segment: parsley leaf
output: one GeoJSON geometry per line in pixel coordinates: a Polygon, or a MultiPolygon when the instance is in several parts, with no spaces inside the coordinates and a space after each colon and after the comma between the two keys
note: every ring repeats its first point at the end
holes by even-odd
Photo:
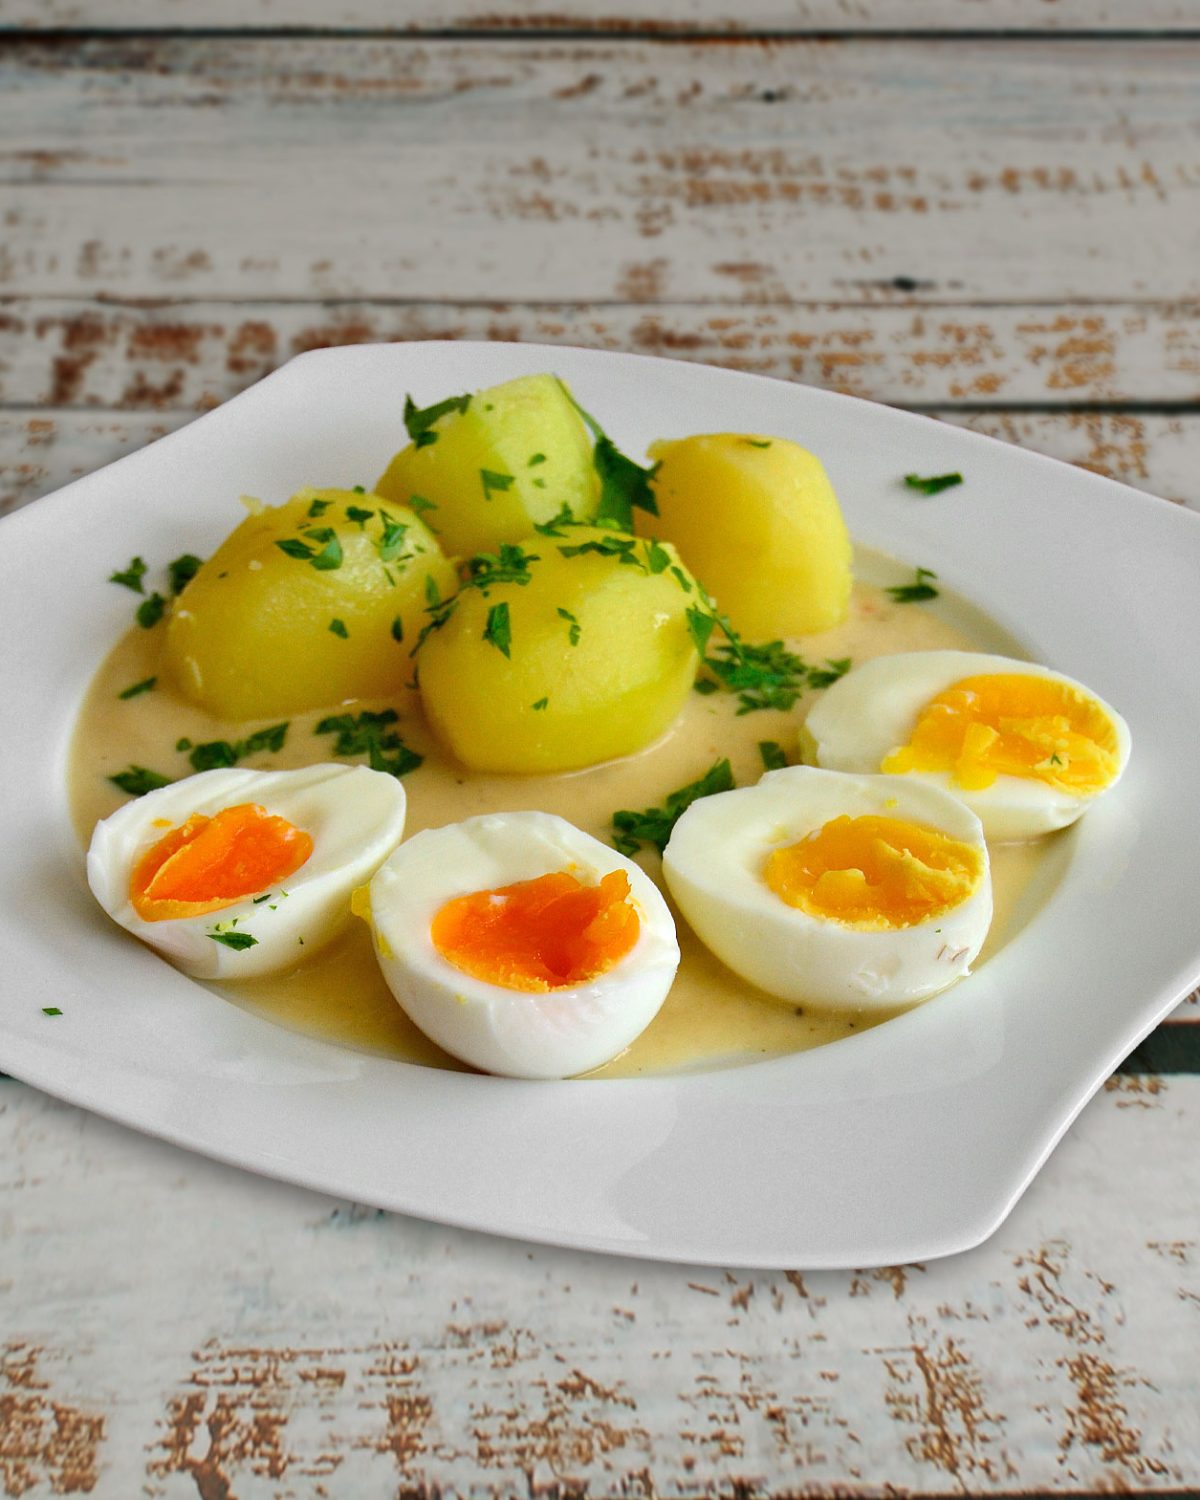
{"type": "Polygon", "coordinates": [[[514,482],[514,475],[481,468],[480,474],[485,500],[491,501],[493,491],[506,492],[514,482]]]}
{"type": "Polygon", "coordinates": [[[542,464],[546,462],[546,454],[539,452],[531,455],[526,466],[531,468],[542,464]]]}
{"type": "Polygon", "coordinates": [[[364,528],[365,522],[376,513],[372,510],[352,505],[347,507],[346,513],[347,519],[359,526],[360,530],[364,528]]]}
{"type": "Polygon", "coordinates": [[[183,554],[168,565],[168,573],[169,585],[172,595],[179,595],[202,566],[202,559],[192,554],[183,554]]]}
{"type": "Polygon", "coordinates": [[[890,587],[886,590],[897,603],[920,602],[938,597],[939,591],[927,581],[937,577],[936,573],[923,567],[917,567],[915,571],[914,582],[910,584],[890,587]]]}
{"type": "Polygon", "coordinates": [[[336,734],[333,753],[340,756],[366,755],[371,769],[388,773],[398,778],[419,767],[425,758],[404,744],[398,732],[391,727],[397,723],[398,715],[394,709],[386,709],[376,712],[364,711],[357,716],[346,714],[327,717],[316,724],[315,734],[336,734]]]}
{"type": "Polygon", "coordinates": [[[246,756],[265,751],[275,753],[282,750],[290,723],[286,721],[254,732],[244,740],[234,742],[219,740],[192,745],[186,740],[178,742],[177,750],[190,750],[189,763],[195,772],[232,766],[246,756]]]}
{"type": "Polygon", "coordinates": [[[471,557],[466,564],[468,575],[463,587],[476,587],[486,595],[491,586],[502,583],[514,583],[523,587],[531,581],[530,564],[540,560],[540,555],[527,553],[519,544],[501,543],[498,554],[480,552],[471,557]]]}
{"type": "Polygon", "coordinates": [[[573,513],[568,505],[564,503],[556,515],[546,522],[538,523],[533,523],[533,529],[541,535],[552,537],[560,537],[564,534],[562,528],[577,524],[573,513]]]}
{"type": "Polygon", "coordinates": [[[419,495],[413,494],[408,497],[407,506],[419,516],[431,511],[438,509],[437,504],[419,495]]]}
{"type": "Polygon", "coordinates": [[[147,571],[147,566],[144,560],[139,556],[135,556],[131,560],[127,568],[109,575],[109,581],[120,585],[140,594],[145,593],[142,581],[147,571]]]}
{"type": "Polygon", "coordinates": [[[505,601],[492,606],[489,610],[482,638],[497,648],[506,658],[510,657],[511,629],[509,606],[505,601]]]}
{"type": "Polygon", "coordinates": [[[559,606],[556,612],[558,616],[567,622],[569,627],[568,634],[569,645],[573,647],[578,645],[581,635],[581,627],[576,615],[559,606]]]}
{"type": "Polygon", "coordinates": [[[633,508],[639,508],[657,516],[658,510],[650,483],[659,465],[643,467],[621,453],[596,420],[580,406],[563,381],[559,380],[560,389],[594,436],[593,467],[600,481],[601,493],[596,518],[615,520],[623,530],[633,531],[633,508]]]}
{"type": "Polygon", "coordinates": [[[162,618],[165,611],[166,600],[160,593],[154,592],[141,603],[136,612],[136,621],[142,628],[149,629],[156,625],[162,618]]]}
{"type": "Polygon", "coordinates": [[[332,502],[327,499],[314,498],[308,509],[307,514],[309,518],[318,518],[324,515],[324,513],[329,507],[332,502]]]}
{"type": "Polygon", "coordinates": [[[42,1013],[47,1016],[54,1017],[63,1015],[61,1008],[54,1006],[42,1007],[42,1013]]]}
{"type": "Polygon", "coordinates": [[[383,564],[397,560],[403,550],[405,538],[409,529],[408,525],[395,520],[385,512],[381,511],[382,533],[375,547],[383,564]]]}
{"type": "Polygon", "coordinates": [[[831,685],[848,672],[852,664],[852,659],[848,657],[839,659],[827,659],[825,668],[809,668],[809,683],[812,688],[822,689],[831,685]]]}
{"type": "Polygon", "coordinates": [[[769,771],[784,768],[788,765],[787,757],[781,746],[775,741],[763,741],[758,743],[758,748],[765,770],[769,771]]]}
{"type": "Polygon", "coordinates": [[[144,767],[132,764],[125,771],[111,776],[107,779],[128,795],[139,797],[151,791],[172,784],[172,780],[144,767]]]}
{"type": "Polygon", "coordinates": [[[320,551],[311,557],[311,564],[316,570],[329,571],[339,569],[343,562],[343,551],[336,533],[332,528],[313,528],[306,533],[313,541],[323,544],[320,551]]]}
{"type": "Polygon", "coordinates": [[[345,623],[339,618],[334,617],[330,622],[328,627],[329,631],[342,639],[348,639],[349,633],[345,623]]]}
{"type": "Polygon", "coordinates": [[[126,688],[116,696],[121,700],[128,700],[153,689],[156,685],[157,680],[156,676],[151,676],[126,688]]]}
{"type": "Polygon", "coordinates": [[[957,471],[940,475],[924,477],[911,473],[904,476],[905,485],[927,496],[932,496],[963,483],[963,475],[957,471]]]}
{"type": "Polygon", "coordinates": [[[401,616],[395,616],[391,625],[391,632],[392,639],[398,643],[402,643],[404,638],[403,621],[401,616]]]}
{"type": "Polygon", "coordinates": [[[549,697],[543,697],[531,705],[532,711],[539,711],[544,710],[548,707],[549,697]]]}
{"type": "Polygon", "coordinates": [[[287,555],[299,560],[310,560],[314,555],[314,549],[297,539],[289,538],[276,541],[275,545],[287,555]]]}
{"type": "Polygon", "coordinates": [[[757,449],[769,449],[772,445],[771,440],[757,440],[746,436],[742,441],[747,445],[757,449]]]}
{"type": "Polygon", "coordinates": [[[621,852],[629,856],[636,854],[643,843],[653,844],[660,854],[664,850],[675,824],[686,809],[699,798],[733,789],[734,785],[730,761],[726,758],[717,761],[700,779],[667,795],[663,808],[654,807],[638,812],[624,810],[613,813],[613,845],[621,852]]]}
{"type": "Polygon", "coordinates": [[[472,397],[467,394],[449,398],[424,408],[418,408],[410,395],[406,395],[404,411],[404,422],[410,438],[418,449],[436,443],[438,435],[433,426],[443,416],[451,412],[466,413],[472,397]]]}
{"type": "Polygon", "coordinates": [[[258,940],[248,933],[231,931],[227,932],[214,931],[206,934],[213,940],[233,950],[238,951],[257,945],[258,940]]]}

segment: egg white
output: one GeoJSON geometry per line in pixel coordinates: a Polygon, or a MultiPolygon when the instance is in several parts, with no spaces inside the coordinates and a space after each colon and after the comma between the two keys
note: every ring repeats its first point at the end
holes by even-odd
{"type": "MultiPolygon", "coordinates": [[[[802,735],[818,767],[848,772],[878,772],[885,757],[895,749],[909,743],[918,718],[929,701],[961,679],[971,676],[1012,673],[1048,679],[1077,688],[1100,706],[1115,726],[1118,746],[1118,771],[1106,792],[1120,779],[1130,752],[1130,733],[1123,718],[1091,689],[1064,674],[1036,664],[985,653],[942,650],[885,656],[866,661],[833,684],[810,710],[802,735]]],[[[999,841],[1030,839],[1074,823],[1104,792],[1082,797],[1036,779],[1001,775],[987,788],[975,790],[960,788],[949,771],[909,771],[892,776],[893,782],[921,782],[945,790],[971,808],[981,820],[987,837],[999,841]]]]}
{"type": "Polygon", "coordinates": [[[86,876],[100,906],[118,923],[188,974],[205,979],[244,979],[296,965],[336,936],[350,920],[350,897],[355,887],[365,882],[403,836],[407,797],[398,779],[366,767],[332,763],[285,771],[221,768],[193,775],[131,801],[97,825],[88,851],[86,876]],[[283,882],[266,888],[270,897],[256,903],[253,895],[203,916],[145,921],[130,903],[130,874],[141,857],[172,827],[179,826],[195,813],[213,816],[227,807],[254,802],[313,836],[313,849],[307,861],[283,882]],[[210,936],[218,931],[253,935],[256,945],[234,950],[210,936]]]}
{"type": "Polygon", "coordinates": [[[487,1072],[525,1078],[561,1078],[596,1068],[625,1049],[655,1017],[672,983],[680,959],[673,921],[661,893],[638,866],[560,817],[534,811],[489,814],[415,835],[389,858],[370,883],[370,916],[377,957],[385,978],[399,1004],[419,1028],[447,1052],[487,1072]],[[584,984],[543,992],[527,992],[496,985],[461,971],[440,954],[429,935],[434,916],[451,899],[475,892],[496,889],[566,869],[590,885],[614,870],[625,871],[641,926],[635,946],[607,972],[584,984]]]}
{"type": "Polygon", "coordinates": [[[756,785],[697,800],[680,818],[663,855],[664,875],[673,898],[701,940],[733,971],[770,994],[790,1001],[855,1010],[894,1008],[930,996],[966,975],[986,936],[992,915],[992,894],[986,847],[979,820],[960,802],[937,789],[884,776],[858,776],[795,765],[766,774],[756,785]],[[792,845],[841,814],[887,816],[925,825],[977,849],[983,857],[982,874],[974,889],[957,906],[925,921],[901,928],[866,930],[790,906],[765,883],[764,866],[773,850],[792,845]]]}

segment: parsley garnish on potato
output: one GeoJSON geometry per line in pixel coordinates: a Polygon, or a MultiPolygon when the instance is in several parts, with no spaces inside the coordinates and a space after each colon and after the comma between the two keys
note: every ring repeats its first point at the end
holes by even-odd
{"type": "Polygon", "coordinates": [[[505,601],[494,605],[489,609],[482,638],[498,649],[506,658],[511,656],[511,625],[509,607],[505,601]]]}
{"type": "Polygon", "coordinates": [[[621,453],[596,420],[575,399],[564,383],[560,380],[561,389],[594,437],[593,466],[601,487],[600,499],[594,520],[613,520],[625,531],[633,530],[633,509],[638,508],[655,515],[659,513],[650,483],[659,465],[642,466],[621,453]]]}
{"type": "Polygon", "coordinates": [[[472,397],[467,394],[448,398],[424,408],[418,408],[410,395],[406,396],[404,411],[405,426],[411,440],[418,449],[435,443],[439,435],[433,427],[441,417],[451,412],[466,413],[472,397]]]}
{"type": "Polygon", "coordinates": [[[625,810],[614,812],[612,820],[614,847],[627,856],[635,855],[643,844],[651,844],[662,854],[680,815],[699,798],[734,789],[734,782],[730,760],[726,758],[716,761],[701,778],[667,795],[663,807],[652,807],[639,812],[625,810]]]}

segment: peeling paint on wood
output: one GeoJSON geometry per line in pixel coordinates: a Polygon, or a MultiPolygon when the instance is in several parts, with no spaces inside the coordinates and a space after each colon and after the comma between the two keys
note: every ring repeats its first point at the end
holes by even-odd
{"type": "MultiPolygon", "coordinates": [[[[756,0],[734,7],[725,0],[660,0],[651,15],[627,0],[508,0],[505,4],[461,3],[450,7],[410,2],[399,8],[387,0],[360,0],[338,6],[335,14],[320,0],[176,0],[155,24],[173,27],[366,29],[404,33],[416,31],[605,31],[636,34],[702,31],[803,33],[812,30],[850,33],[880,31],[1003,31],[1137,30],[1149,32],[1194,29],[1194,17],[1187,0],[1139,0],[1135,9],[1125,0],[906,0],[900,16],[893,0],[756,0]]],[[[146,24],[146,10],[137,0],[40,0],[8,0],[3,24],[25,28],[139,29],[146,24]]]]}
{"type": "Polygon", "coordinates": [[[0,291],[18,294],[492,300],[627,300],[631,266],[650,266],[661,299],[738,302],[1175,300],[1200,296],[1200,266],[1184,226],[1195,221],[1200,190],[1200,127],[1193,90],[1200,43],[999,42],[870,40],[847,43],[458,42],[130,37],[61,48],[23,39],[7,46],[0,70],[0,171],[6,180],[0,291]]]}
{"type": "Polygon", "coordinates": [[[517,1494],[691,1500],[704,1495],[776,1500],[803,1495],[1179,1492],[1200,1485],[1194,1349],[1200,1273],[1194,1218],[1200,1167],[1173,1147],[1200,1111],[1200,1077],[1173,1080],[1167,1107],[1124,1111],[1119,1091],[1093,1099],[996,1238],[969,1254],[927,1265],[854,1272],[709,1272],[522,1245],[372,1212],[206,1162],[9,1083],[0,1085],[0,1193],[26,1229],[22,1253],[6,1257],[9,1354],[0,1367],[0,1455],[14,1451],[33,1401],[42,1424],[20,1479],[29,1492],[177,1497],[298,1497],[371,1494],[498,1500],[517,1494]],[[68,1489],[53,1441],[56,1410],[86,1427],[68,1489]],[[139,1348],[138,1363],[117,1373],[113,1346],[139,1348]],[[80,1244],[103,1250],[81,1265],[80,1244]]]}
{"type": "MultiPolygon", "coordinates": [[[[318,304],[197,302],[116,305],[89,300],[0,300],[0,401],[9,405],[92,406],[121,409],[203,410],[230,397],[298,352],[351,343],[463,338],[578,345],[675,357],[794,380],[894,404],[1157,402],[1200,402],[1200,305],[909,307],[797,305],[740,308],[686,305],[488,305],[331,302],[318,304]]],[[[627,264],[625,289],[639,298],[657,296],[655,262],[627,264]]]]}

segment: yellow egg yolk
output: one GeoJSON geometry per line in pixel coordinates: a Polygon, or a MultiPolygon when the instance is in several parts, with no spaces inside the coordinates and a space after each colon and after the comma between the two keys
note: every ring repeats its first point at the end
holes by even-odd
{"type": "Polygon", "coordinates": [[[1117,732],[1111,718],[1095,700],[1071,684],[1033,675],[1009,673],[974,676],[959,680],[927,703],[920,713],[909,743],[891,752],[880,765],[883,772],[947,771],[962,790],[982,790],[992,785],[1000,774],[1039,781],[1081,797],[1098,794],[1114,779],[1119,769],[1117,732]]]}
{"type": "Polygon", "coordinates": [[[922,825],[891,817],[842,815],[824,824],[796,844],[775,850],[768,858],[764,870],[765,883],[782,901],[815,917],[865,929],[898,929],[925,921],[959,904],[978,886],[985,866],[981,850],[922,825]]]}
{"type": "Polygon", "coordinates": [[[130,901],[142,920],[154,921],[203,915],[238,902],[288,878],[306,862],[314,848],[311,835],[254,803],[225,808],[212,817],[195,813],[181,825],[170,830],[137,861],[130,879],[130,901]]]}
{"type": "Polygon", "coordinates": [[[463,972],[500,987],[529,992],[543,992],[586,983],[611,969],[635,945],[641,925],[625,871],[607,873],[596,886],[586,886],[569,872],[554,873],[493,890],[480,891],[451,900],[438,911],[431,926],[431,939],[442,956],[463,972]]]}

